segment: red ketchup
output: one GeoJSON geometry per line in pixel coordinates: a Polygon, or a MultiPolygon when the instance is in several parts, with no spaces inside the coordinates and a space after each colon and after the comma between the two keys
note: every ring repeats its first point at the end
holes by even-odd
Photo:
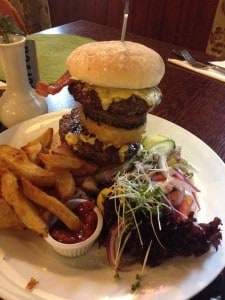
{"type": "Polygon", "coordinates": [[[78,216],[82,223],[82,225],[79,230],[75,231],[73,231],[69,229],[59,220],[56,221],[51,227],[49,231],[50,235],[56,240],[59,242],[67,244],[77,243],[81,242],[85,240],[93,234],[97,226],[97,215],[94,211],[94,204],[90,201],[84,201],[79,204],[74,210],[73,208],[73,212],[78,216]]]}

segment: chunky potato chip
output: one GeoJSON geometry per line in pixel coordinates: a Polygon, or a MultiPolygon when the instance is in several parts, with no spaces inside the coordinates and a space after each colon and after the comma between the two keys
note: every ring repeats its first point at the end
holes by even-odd
{"type": "Polygon", "coordinates": [[[58,146],[58,147],[52,150],[52,154],[56,154],[61,155],[67,157],[76,158],[82,161],[83,162],[82,167],[75,169],[71,169],[72,174],[77,177],[78,176],[83,176],[95,174],[99,167],[95,164],[82,159],[77,157],[77,155],[72,150],[67,147],[62,146],[58,146]]]}
{"type": "Polygon", "coordinates": [[[68,228],[72,230],[76,230],[80,228],[81,223],[79,219],[69,208],[56,198],[53,196],[51,196],[46,193],[34,185],[26,179],[25,178],[21,178],[21,180],[23,188],[23,192],[26,197],[30,199],[37,204],[45,208],[49,211],[64,223],[68,228]]]}
{"type": "Polygon", "coordinates": [[[26,150],[26,148],[36,144],[41,143],[44,150],[49,149],[51,145],[53,137],[53,128],[48,128],[47,130],[42,133],[42,134],[26,144],[27,145],[22,146],[21,149],[26,150]]]}
{"type": "Polygon", "coordinates": [[[24,229],[25,227],[24,225],[17,215],[14,210],[8,203],[5,199],[1,198],[0,199],[0,229],[24,229]]]}
{"type": "Polygon", "coordinates": [[[0,158],[4,157],[4,155],[9,155],[13,156],[20,155],[22,159],[28,159],[27,154],[23,151],[20,150],[22,149],[18,149],[9,145],[2,144],[1,146],[0,144],[0,158]]]}
{"type": "Polygon", "coordinates": [[[4,173],[9,170],[7,165],[4,161],[0,159],[0,176],[4,173]]]}
{"type": "Polygon", "coordinates": [[[58,154],[66,156],[71,156],[72,158],[75,154],[72,150],[67,147],[61,145],[57,147],[53,149],[52,148],[52,153],[54,154],[58,154]]]}
{"type": "Polygon", "coordinates": [[[81,168],[77,169],[75,169],[71,170],[71,172],[75,177],[79,177],[95,174],[98,169],[98,166],[92,163],[88,162],[84,162],[84,164],[81,168]]]}
{"type": "Polygon", "coordinates": [[[71,157],[72,156],[64,156],[57,154],[52,154],[40,153],[38,157],[43,163],[47,165],[55,168],[66,169],[70,170],[73,169],[77,169],[81,168],[84,164],[84,161],[75,156],[71,157]]]}
{"type": "Polygon", "coordinates": [[[17,175],[26,177],[30,180],[35,184],[39,186],[53,186],[54,184],[55,177],[54,173],[41,167],[36,164],[32,162],[31,162],[26,153],[22,150],[17,149],[10,146],[0,145],[0,160],[3,160],[7,165],[10,170],[14,171],[17,175]]]}
{"type": "Polygon", "coordinates": [[[38,155],[42,150],[43,152],[43,147],[41,143],[42,142],[37,142],[36,144],[32,144],[28,145],[22,149],[24,150],[22,151],[25,151],[31,161],[36,163],[38,164],[39,162],[38,155]]]}
{"type": "Polygon", "coordinates": [[[60,171],[55,171],[55,188],[58,195],[61,201],[62,200],[64,202],[72,198],[75,192],[76,188],[76,184],[74,179],[71,173],[67,170],[58,170],[60,171]]]}
{"type": "Polygon", "coordinates": [[[36,232],[41,235],[46,236],[48,232],[48,226],[39,213],[34,203],[27,199],[19,190],[17,179],[12,173],[8,172],[2,175],[1,185],[2,195],[8,204],[13,207],[17,215],[26,227],[36,232]]]}
{"type": "Polygon", "coordinates": [[[83,178],[82,179],[80,183],[81,188],[88,193],[97,194],[99,193],[99,189],[97,184],[94,178],[90,176],[87,176],[83,178]]]}

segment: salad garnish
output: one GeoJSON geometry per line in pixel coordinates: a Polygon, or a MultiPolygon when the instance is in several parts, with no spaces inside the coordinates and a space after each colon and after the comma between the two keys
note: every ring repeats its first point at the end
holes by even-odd
{"type": "MultiPolygon", "coordinates": [[[[221,220],[217,217],[207,224],[198,223],[196,215],[200,208],[196,195],[200,192],[193,182],[193,176],[195,170],[181,155],[181,148],[176,146],[175,142],[167,137],[159,136],[144,138],[139,151],[128,170],[117,173],[113,180],[112,185],[100,193],[102,201],[101,205],[104,209],[105,231],[102,238],[106,245],[108,261],[118,275],[118,271],[136,268],[137,264],[142,265],[141,275],[146,266],[154,267],[159,265],[170,258],[178,255],[185,256],[193,255],[198,256],[208,251],[211,245],[217,250],[222,238],[220,230],[221,220]]],[[[131,289],[135,290],[140,284],[140,273],[138,279],[131,289]]]]}

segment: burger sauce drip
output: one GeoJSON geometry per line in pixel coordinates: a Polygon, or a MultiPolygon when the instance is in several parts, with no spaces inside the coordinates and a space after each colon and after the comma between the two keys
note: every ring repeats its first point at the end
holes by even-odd
{"type": "Polygon", "coordinates": [[[91,201],[86,201],[81,203],[73,210],[76,215],[78,216],[82,223],[82,225],[79,230],[75,231],[73,231],[69,229],[59,220],[56,221],[52,226],[49,231],[50,235],[56,240],[59,242],[67,244],[77,243],[81,242],[85,240],[92,235],[95,230],[97,226],[97,216],[95,212],[94,211],[94,205],[91,201]]]}

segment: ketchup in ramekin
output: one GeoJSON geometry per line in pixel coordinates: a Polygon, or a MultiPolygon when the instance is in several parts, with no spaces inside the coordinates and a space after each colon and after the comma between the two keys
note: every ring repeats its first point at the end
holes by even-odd
{"type": "Polygon", "coordinates": [[[98,220],[96,212],[94,211],[95,205],[90,201],[83,201],[74,209],[71,210],[77,215],[80,220],[82,224],[80,228],[76,231],[73,231],[69,229],[59,220],[58,220],[53,224],[49,230],[49,234],[58,242],[68,244],[79,243],[85,240],[91,236],[94,232],[96,229],[98,220]]]}
{"type": "Polygon", "coordinates": [[[103,225],[103,219],[102,215],[97,206],[95,206],[91,201],[84,199],[72,199],[66,202],[67,207],[74,211],[81,221],[82,225],[78,231],[74,232],[70,230],[56,218],[53,218],[50,226],[48,235],[44,238],[46,241],[58,254],[69,257],[77,257],[86,254],[91,249],[101,232],[103,225]]]}

